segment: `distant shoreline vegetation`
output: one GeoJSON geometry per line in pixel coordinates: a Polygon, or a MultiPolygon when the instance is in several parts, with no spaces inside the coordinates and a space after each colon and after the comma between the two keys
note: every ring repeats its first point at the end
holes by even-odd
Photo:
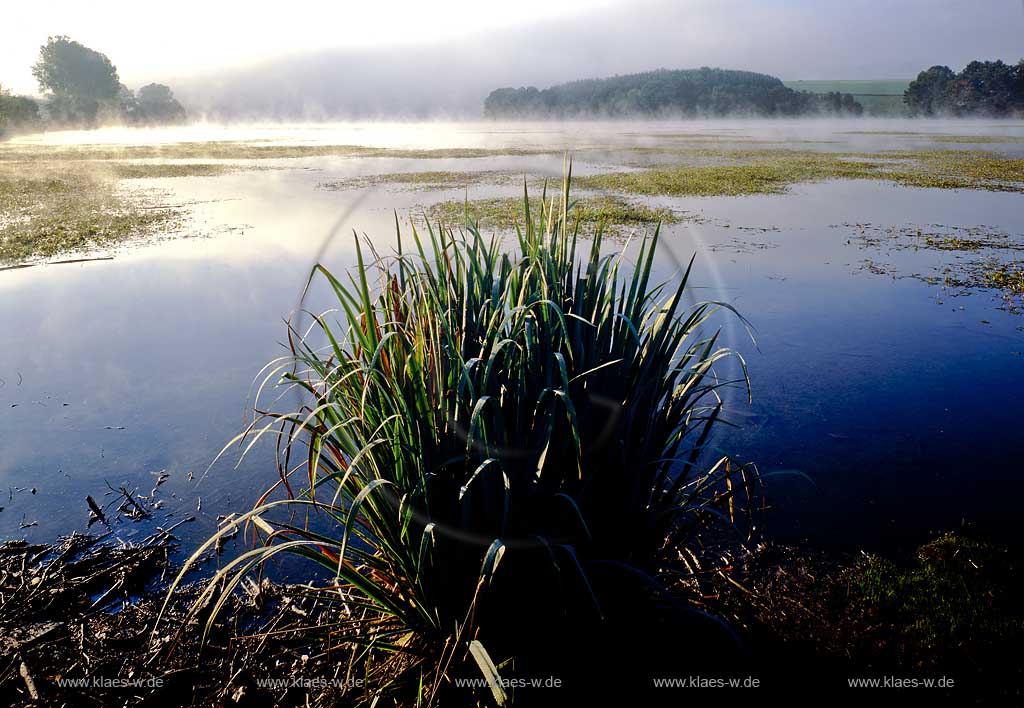
{"type": "Polygon", "coordinates": [[[863,106],[865,116],[884,117],[899,117],[908,115],[904,100],[904,93],[912,80],[908,79],[841,79],[837,80],[817,79],[784,80],[784,84],[793,90],[821,94],[825,94],[834,92],[851,94],[855,100],[863,106]]]}
{"type": "Polygon", "coordinates": [[[39,58],[31,69],[43,96],[41,101],[31,97],[10,95],[0,84],[0,139],[15,133],[33,132],[53,128],[91,128],[110,123],[147,126],[184,123],[188,114],[166,85],[151,83],[134,92],[121,83],[117,70],[108,57],[65,36],[48,37],[47,43],[40,47],[39,58]]]}
{"type": "Polygon", "coordinates": [[[819,94],[793,90],[776,77],[753,72],[703,67],[699,69],[674,70],[662,69],[649,72],[575,81],[540,90],[535,87],[499,88],[490,93],[484,103],[484,117],[498,119],[650,116],[665,117],[721,116],[735,114],[763,117],[801,116],[814,114],[856,116],[863,114],[863,108],[851,94],[835,92],[819,94]]]}
{"type": "Polygon", "coordinates": [[[919,73],[904,93],[904,101],[911,115],[923,116],[984,117],[1008,117],[1024,115],[1024,58],[1015,65],[1009,65],[1000,60],[994,61],[972,61],[960,73],[955,73],[947,66],[937,65],[919,73]]]}

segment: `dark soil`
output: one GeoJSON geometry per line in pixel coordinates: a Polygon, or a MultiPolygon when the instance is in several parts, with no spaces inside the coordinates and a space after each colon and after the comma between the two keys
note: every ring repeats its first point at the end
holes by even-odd
{"type": "MultiPolygon", "coordinates": [[[[210,606],[189,614],[204,586],[202,579],[185,586],[163,607],[174,537],[164,531],[137,545],[114,542],[111,536],[73,535],[49,546],[10,541],[0,546],[0,697],[13,706],[273,706],[350,705],[363,693],[360,678],[349,673],[355,657],[345,648],[327,651],[332,603],[300,586],[253,581],[235,592],[202,643],[210,606]]],[[[1024,673],[1017,648],[1024,635],[1019,555],[968,537],[949,534],[921,547],[915,556],[891,561],[873,555],[837,556],[796,548],[764,545],[753,551],[724,555],[725,565],[679,587],[709,612],[726,619],[742,639],[748,658],[728,667],[721,676],[757,677],[760,688],[751,692],[682,688],[651,694],[667,705],[682,705],[692,698],[728,705],[761,701],[774,693],[789,704],[928,705],[1024,705],[1024,673]],[[954,680],[953,687],[849,689],[850,678],[954,680]]],[[[640,656],[638,643],[623,648],[620,657],[640,656]]],[[[690,664],[672,672],[684,676],[694,672],[690,664]]],[[[614,674],[608,674],[608,690],[614,694],[614,674]]]]}
{"type": "Polygon", "coordinates": [[[950,533],[921,546],[912,557],[891,560],[868,554],[837,556],[800,548],[767,545],[740,557],[725,573],[704,581],[709,609],[727,619],[742,635],[764,688],[793,697],[857,697],[856,703],[919,705],[1024,705],[1024,667],[1018,647],[1024,636],[1024,585],[1019,572],[1024,565],[1022,554],[963,535],[950,533]],[[858,678],[905,679],[934,682],[932,687],[850,689],[849,680],[858,678]]]}
{"type": "Polygon", "coordinates": [[[172,547],[167,537],[156,536],[139,545],[112,544],[107,537],[74,535],[49,546],[12,541],[0,545],[0,697],[10,706],[137,706],[306,705],[307,697],[326,705],[344,697],[346,656],[310,658],[314,651],[293,640],[295,628],[324,622],[314,601],[296,601],[296,587],[254,582],[232,598],[202,646],[203,623],[209,608],[190,621],[188,611],[203,587],[200,581],[187,586],[171,600],[158,624],[165,596],[162,591],[172,547]],[[275,687],[257,685],[268,679],[279,681],[275,687]]]}

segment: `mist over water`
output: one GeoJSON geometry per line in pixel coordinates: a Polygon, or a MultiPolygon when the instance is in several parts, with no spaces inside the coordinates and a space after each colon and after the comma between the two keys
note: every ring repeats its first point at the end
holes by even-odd
{"type": "Polygon", "coordinates": [[[421,38],[414,44],[376,49],[293,51],[243,67],[166,76],[197,115],[229,119],[328,120],[340,118],[442,118],[468,120],[480,118],[487,93],[500,87],[549,86],[563,82],[671,68],[723,67],[764,73],[787,79],[910,79],[936,62],[959,69],[974,59],[1002,59],[1012,64],[1022,58],[1019,38],[1024,29],[1024,14],[1015,0],[971,4],[955,0],[913,0],[879,10],[872,3],[765,3],[752,0],[710,1],[644,0],[562,22],[537,22],[526,16],[499,31],[487,30],[452,39],[421,38]]]}
{"type": "MultiPolygon", "coordinates": [[[[704,137],[728,144],[730,136],[740,143],[755,140],[777,142],[778,149],[797,148],[804,143],[815,143],[815,151],[855,147],[904,146],[930,142],[929,138],[947,136],[1020,137],[1024,119],[960,118],[811,118],[722,118],[678,120],[577,120],[573,121],[415,120],[384,119],[364,121],[195,121],[187,125],[150,128],[111,126],[90,130],[59,130],[16,136],[8,142],[15,145],[150,145],[223,141],[272,145],[344,145],[379,148],[436,150],[466,148],[550,148],[569,152],[577,148],[601,146],[658,146],[667,138],[704,137]]],[[[999,145],[999,150],[1016,150],[1012,143],[999,145]]],[[[986,144],[976,144],[971,149],[985,149],[986,144]]]]}

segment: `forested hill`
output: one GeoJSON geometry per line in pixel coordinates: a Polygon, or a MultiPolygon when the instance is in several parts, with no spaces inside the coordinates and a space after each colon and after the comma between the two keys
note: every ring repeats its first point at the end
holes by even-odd
{"type": "Polygon", "coordinates": [[[484,104],[485,116],[494,118],[597,117],[642,115],[647,116],[719,116],[729,114],[764,116],[790,116],[816,113],[837,114],[861,114],[862,108],[850,94],[813,94],[789,89],[779,78],[753,72],[704,67],[699,69],[679,70],[661,69],[644,73],[575,81],[540,90],[534,87],[497,89],[490,93],[484,104]]]}

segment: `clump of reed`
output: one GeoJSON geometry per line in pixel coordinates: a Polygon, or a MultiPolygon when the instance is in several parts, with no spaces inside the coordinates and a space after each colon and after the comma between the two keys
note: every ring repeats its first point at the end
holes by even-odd
{"type": "Polygon", "coordinates": [[[382,257],[356,239],[357,269],[344,278],[318,264],[309,279],[326,281],[336,298],[339,323],[319,314],[308,332],[289,324],[289,354],[273,365],[257,400],[298,388],[307,404],[292,412],[266,411],[237,441],[278,436],[280,482],[250,512],[240,515],[194,553],[191,564],[244,524],[250,525],[259,542],[222,567],[195,605],[212,619],[241,581],[280,553],[298,556],[320,566],[323,593],[337,598],[337,611],[302,637],[337,656],[367,687],[362,700],[415,705],[449,704],[459,676],[486,679],[472,700],[505,705],[515,696],[508,677],[553,674],[570,684],[605,661],[619,668],[657,654],[649,638],[663,632],[683,653],[666,657],[677,669],[682,656],[712,656],[734,650],[731,632],[679,593],[718,528],[748,534],[740,520],[759,495],[756,471],[716,454],[710,442],[723,410],[722,388],[746,385],[746,373],[729,381],[716,376],[716,363],[737,354],[721,345],[715,321],[728,305],[690,301],[692,259],[677,280],[658,284],[651,280],[660,229],[638,238],[634,267],[621,254],[604,254],[601,227],[584,242],[566,178],[561,194],[534,202],[526,194],[512,244],[483,236],[469,215],[464,229],[412,228],[410,237],[399,232],[396,253],[382,257]]]}

